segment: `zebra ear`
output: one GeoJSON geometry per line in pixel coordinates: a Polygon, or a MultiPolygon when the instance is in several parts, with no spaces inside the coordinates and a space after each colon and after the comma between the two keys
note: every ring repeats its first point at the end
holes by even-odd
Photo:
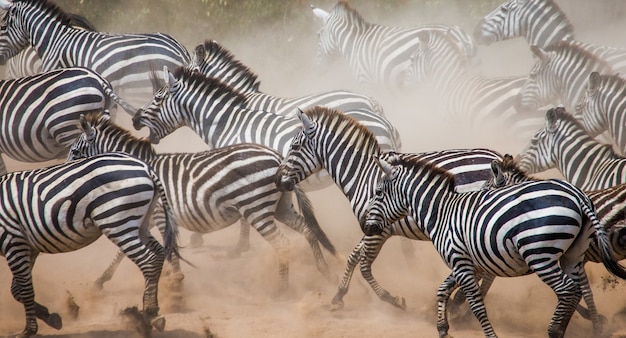
{"type": "Polygon", "coordinates": [[[550,109],[549,109],[546,115],[546,131],[550,133],[554,133],[558,128],[560,124],[560,120],[558,118],[556,109],[552,108],[550,109]]]}
{"type": "Polygon", "coordinates": [[[206,55],[206,48],[205,50],[204,44],[199,44],[194,50],[194,62],[197,64],[199,64],[205,59],[206,55]]]}
{"type": "Polygon", "coordinates": [[[0,8],[1,8],[6,11],[7,11],[13,6],[13,2],[10,0],[0,0],[0,8]]]}
{"type": "Polygon", "coordinates": [[[80,114],[79,120],[80,124],[80,127],[84,134],[85,134],[88,141],[92,141],[95,137],[95,131],[87,120],[84,114],[80,114]]]}
{"type": "Polygon", "coordinates": [[[319,8],[317,8],[312,5],[311,4],[311,8],[315,16],[319,18],[324,21],[326,20],[326,19],[329,15],[329,13],[319,8]]]}
{"type": "Polygon", "coordinates": [[[392,179],[393,177],[393,168],[391,164],[390,164],[386,161],[385,160],[378,157],[375,157],[376,161],[378,165],[384,173],[389,179],[392,179]]]}
{"type": "Polygon", "coordinates": [[[549,58],[549,54],[539,47],[535,45],[531,45],[530,48],[532,53],[542,61],[545,62],[549,61],[550,57],[549,58]]]}
{"type": "Polygon", "coordinates": [[[300,118],[302,120],[303,126],[305,131],[310,131],[315,127],[315,123],[305,114],[301,111],[303,110],[298,109],[300,118]]]}
{"type": "Polygon", "coordinates": [[[491,169],[494,180],[494,183],[495,187],[501,187],[505,184],[505,179],[502,170],[502,162],[498,160],[493,160],[491,163],[491,169]]]}
{"type": "Polygon", "coordinates": [[[169,93],[175,92],[178,88],[178,81],[173,75],[170,71],[169,73],[167,66],[164,66],[164,71],[165,75],[164,77],[166,86],[169,88],[169,93]]]}
{"type": "Polygon", "coordinates": [[[598,89],[600,82],[600,75],[596,70],[589,75],[588,88],[588,90],[594,91],[598,89]]]}

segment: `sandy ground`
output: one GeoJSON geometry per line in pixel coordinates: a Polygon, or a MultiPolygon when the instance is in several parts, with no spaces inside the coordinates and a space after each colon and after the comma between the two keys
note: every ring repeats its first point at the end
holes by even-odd
{"type": "MultiPolygon", "coordinates": [[[[316,270],[310,250],[302,237],[283,227],[291,242],[290,288],[286,299],[275,299],[278,278],[276,255],[257,233],[251,233],[251,249],[238,258],[226,259],[219,255],[236,243],[240,226],[235,225],[222,231],[205,236],[205,245],[198,249],[183,248],[181,253],[198,267],[182,266],[186,276],[182,294],[170,292],[167,279],[162,280],[159,297],[162,312],[167,320],[165,333],[153,333],[154,337],[430,337],[437,336],[435,322],[436,309],[435,296],[437,287],[449,272],[429,242],[414,243],[415,255],[406,257],[399,246],[404,239],[393,238],[388,241],[373,267],[374,276],[393,294],[405,297],[408,307],[405,312],[377,299],[357,271],[354,275],[351,291],[345,296],[345,308],[335,312],[330,311],[330,302],[338,285],[328,281],[316,270]]],[[[65,327],[59,332],[40,322],[41,336],[94,338],[138,336],[120,314],[125,307],[140,305],[143,281],[138,269],[129,261],[123,262],[114,278],[99,292],[91,285],[108,264],[117,249],[105,238],[78,252],[40,256],[33,274],[37,300],[63,317],[65,327]],[[81,308],[75,318],[67,301],[71,298],[81,308]]],[[[333,89],[348,89],[359,91],[341,62],[322,72],[311,67],[315,52],[315,26],[307,36],[293,36],[287,31],[278,34],[285,39],[279,44],[258,44],[276,36],[261,29],[250,37],[219,37],[219,41],[259,74],[264,92],[284,96],[293,96],[333,89]]],[[[505,131],[494,129],[470,130],[442,118],[419,98],[418,93],[403,97],[391,97],[382,93],[371,93],[382,103],[389,118],[400,130],[404,146],[403,151],[412,152],[450,148],[485,147],[515,154],[526,144],[514,140],[505,131]]],[[[556,303],[554,293],[534,276],[496,280],[485,302],[492,322],[500,337],[543,337],[556,303]]],[[[362,235],[345,197],[333,186],[310,194],[320,222],[340,253],[347,256],[362,235]]],[[[608,320],[606,337],[626,337],[625,284],[607,285],[601,266],[589,264],[596,303],[608,320]]],[[[532,60],[525,41],[515,40],[479,49],[484,62],[478,71],[495,75],[515,75],[528,73],[532,60]]],[[[0,337],[22,331],[24,323],[23,308],[10,295],[11,274],[4,259],[0,257],[0,337]]],[[[180,130],[157,146],[160,151],[180,151],[184,141],[185,150],[205,150],[203,143],[190,130],[180,130]]],[[[607,39],[608,25],[592,25],[583,19],[583,13],[572,13],[576,24],[585,24],[584,37],[600,36],[603,42],[625,46],[626,41],[607,39]]],[[[450,333],[456,337],[483,337],[475,317],[466,321],[453,320],[450,333]]],[[[370,5],[363,15],[379,23],[411,25],[422,23],[408,12],[393,18],[378,17],[370,5]]],[[[565,336],[579,338],[592,336],[591,324],[575,313],[565,336]]],[[[331,269],[340,279],[346,262],[327,256],[331,269]]],[[[44,165],[9,162],[10,171],[44,165]]],[[[459,23],[449,17],[443,16],[423,22],[459,23]]],[[[217,38],[201,34],[184,39],[198,43],[207,38],[217,38]]],[[[189,241],[189,233],[181,229],[180,242],[184,245],[189,241]]],[[[120,116],[120,122],[130,128],[128,116],[120,116]]],[[[462,26],[471,32],[473,24],[467,23],[462,26]]],[[[554,171],[543,176],[558,176],[554,171]]]]}

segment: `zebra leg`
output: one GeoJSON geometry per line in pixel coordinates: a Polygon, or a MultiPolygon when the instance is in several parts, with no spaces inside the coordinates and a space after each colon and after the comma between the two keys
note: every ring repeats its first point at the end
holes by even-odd
{"type": "Polygon", "coordinates": [[[471,261],[463,261],[462,259],[454,260],[455,265],[460,267],[453,270],[453,274],[454,278],[467,298],[470,306],[470,308],[478,320],[483,330],[485,337],[497,337],[488,317],[480,287],[478,283],[478,277],[472,265],[471,261]]]}
{"type": "Polygon", "coordinates": [[[275,216],[277,220],[285,224],[305,237],[313,253],[314,258],[318,271],[329,281],[333,283],[338,283],[338,277],[330,273],[330,269],[322,253],[318,239],[308,226],[306,226],[306,222],[304,218],[295,211],[292,203],[283,203],[282,197],[281,200],[278,204],[275,216]]]}
{"type": "MultiPolygon", "coordinates": [[[[463,314],[460,313],[460,306],[464,303],[466,299],[465,294],[461,291],[457,291],[452,300],[449,304],[449,308],[450,314],[459,317],[466,317],[469,315],[469,311],[463,314]]],[[[480,287],[480,291],[483,297],[485,297],[492,284],[495,279],[495,276],[487,274],[482,276],[480,287]]]]}
{"type": "Polygon", "coordinates": [[[125,256],[124,252],[120,250],[116,255],[114,259],[107,268],[98,279],[94,282],[94,286],[98,291],[102,290],[104,283],[110,280],[125,256]]]}
{"type": "Polygon", "coordinates": [[[203,239],[203,234],[201,233],[192,232],[189,243],[189,247],[192,248],[198,248],[202,246],[204,242],[203,239]]]}
{"type": "Polygon", "coordinates": [[[361,255],[361,251],[364,241],[364,237],[355,247],[352,251],[348,257],[347,262],[347,266],[337,292],[333,298],[331,302],[332,306],[330,311],[336,311],[341,309],[344,307],[343,296],[347,294],[350,282],[355,268],[357,264],[360,260],[361,255]]]}
{"type": "Polygon", "coordinates": [[[452,272],[444,281],[439,287],[437,293],[437,329],[440,337],[448,337],[449,325],[447,314],[447,307],[450,296],[453,291],[457,288],[457,283],[452,272]]]}
{"type": "MultiPolygon", "coordinates": [[[[152,225],[156,226],[163,239],[164,238],[167,224],[166,217],[163,205],[160,199],[157,203],[152,215],[151,229],[152,225]]],[[[172,288],[178,290],[182,289],[182,281],[184,277],[180,267],[180,259],[177,255],[173,255],[170,263],[171,265],[171,272],[167,273],[168,277],[173,283],[172,288]]]]}
{"type": "Polygon", "coordinates": [[[380,235],[364,237],[364,243],[362,249],[362,254],[360,260],[360,267],[362,276],[369,284],[372,289],[381,300],[389,303],[394,306],[403,310],[406,310],[406,300],[400,296],[393,296],[379,284],[372,274],[372,265],[379,253],[383,245],[391,235],[389,231],[385,231],[380,235]]]}
{"type": "Polygon", "coordinates": [[[548,328],[548,334],[550,338],[563,337],[568,324],[578,303],[582,297],[581,289],[577,283],[564,272],[555,260],[542,267],[532,267],[542,281],[552,288],[557,297],[557,306],[554,313],[548,328]]]}
{"type": "Polygon", "coordinates": [[[251,225],[246,220],[242,219],[240,221],[240,229],[239,238],[237,244],[226,253],[226,257],[231,258],[236,258],[241,256],[241,254],[249,250],[250,233],[251,225]]]}
{"type": "Polygon", "coordinates": [[[279,285],[277,298],[283,298],[288,288],[289,267],[290,253],[290,243],[288,239],[278,228],[273,220],[269,222],[263,222],[255,221],[250,223],[254,229],[256,229],[265,240],[272,245],[278,257],[279,285]]]}
{"type": "Polygon", "coordinates": [[[576,310],[578,310],[584,318],[592,321],[594,334],[599,335],[603,330],[603,328],[607,321],[605,317],[598,313],[586,272],[584,268],[584,263],[580,262],[576,264],[568,262],[566,255],[565,254],[561,260],[561,266],[565,273],[573,279],[580,288],[584,300],[587,305],[587,310],[577,302],[576,310]]]}

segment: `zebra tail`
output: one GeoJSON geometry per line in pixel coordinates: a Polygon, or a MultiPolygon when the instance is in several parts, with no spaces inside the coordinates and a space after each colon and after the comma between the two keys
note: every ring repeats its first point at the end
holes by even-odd
{"type": "Polygon", "coordinates": [[[134,107],[127,102],[116,94],[111,86],[106,82],[102,82],[102,86],[104,91],[107,96],[111,98],[114,102],[123,108],[126,112],[132,116],[134,116],[138,109],[134,107]]]}
{"type": "Polygon", "coordinates": [[[302,188],[297,184],[294,189],[300,210],[304,217],[307,224],[309,228],[315,235],[318,240],[326,250],[334,256],[340,258],[339,254],[319,224],[315,216],[311,202],[306,194],[302,188]]]}
{"type": "Polygon", "coordinates": [[[151,175],[156,187],[164,209],[165,217],[165,227],[163,235],[164,250],[166,259],[171,263],[174,255],[180,259],[188,263],[188,262],[181,257],[179,253],[178,238],[178,230],[173,218],[171,208],[161,181],[153,170],[151,170],[151,175]]]}
{"type": "Polygon", "coordinates": [[[585,211],[589,219],[592,223],[596,231],[596,235],[598,243],[598,247],[600,251],[603,264],[609,272],[618,277],[626,280],[626,269],[615,259],[610,241],[609,236],[605,228],[601,224],[595,212],[589,208],[587,204],[583,204],[585,207],[585,211]]]}

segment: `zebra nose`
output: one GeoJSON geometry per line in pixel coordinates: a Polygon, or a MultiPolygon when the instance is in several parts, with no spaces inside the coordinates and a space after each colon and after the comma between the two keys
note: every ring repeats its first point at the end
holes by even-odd
{"type": "Polygon", "coordinates": [[[143,109],[139,109],[132,118],[133,127],[137,130],[140,130],[142,126],[141,123],[141,114],[143,113],[143,109]]]}

